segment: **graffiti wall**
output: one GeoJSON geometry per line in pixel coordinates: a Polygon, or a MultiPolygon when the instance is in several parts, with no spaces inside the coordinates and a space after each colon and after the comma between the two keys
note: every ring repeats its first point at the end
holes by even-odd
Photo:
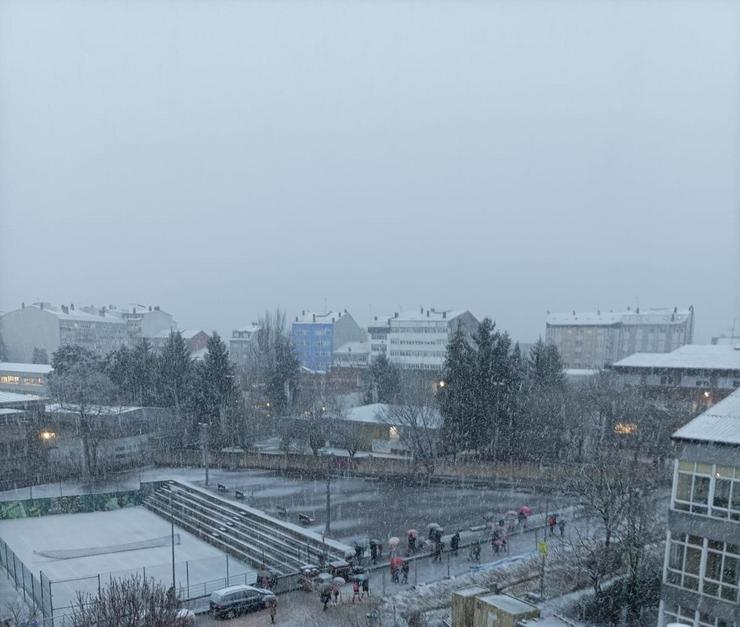
{"type": "Polygon", "coordinates": [[[133,490],[120,492],[76,495],[0,502],[0,520],[15,519],[59,514],[82,513],[101,511],[108,511],[141,505],[145,495],[143,490],[133,490]]]}

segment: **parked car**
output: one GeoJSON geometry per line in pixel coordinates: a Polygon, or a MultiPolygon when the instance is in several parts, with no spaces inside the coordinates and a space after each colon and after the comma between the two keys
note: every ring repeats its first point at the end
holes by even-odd
{"type": "Polygon", "coordinates": [[[211,594],[209,604],[211,612],[215,618],[232,618],[236,616],[265,608],[267,603],[277,599],[270,590],[247,585],[237,585],[217,590],[211,594]]]}

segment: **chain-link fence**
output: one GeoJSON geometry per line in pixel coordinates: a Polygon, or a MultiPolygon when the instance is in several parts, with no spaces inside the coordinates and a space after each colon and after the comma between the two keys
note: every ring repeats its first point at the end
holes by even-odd
{"type": "Polygon", "coordinates": [[[2,539],[0,539],[0,562],[15,586],[16,590],[22,593],[25,601],[30,606],[44,613],[45,601],[50,601],[50,598],[46,600],[44,599],[45,590],[40,578],[35,576],[16,555],[2,539]]]}

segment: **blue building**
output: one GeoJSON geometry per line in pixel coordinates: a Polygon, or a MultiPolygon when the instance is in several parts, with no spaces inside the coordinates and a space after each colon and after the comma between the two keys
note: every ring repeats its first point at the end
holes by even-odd
{"type": "Polygon", "coordinates": [[[292,322],[291,340],[301,365],[305,368],[314,372],[328,372],[331,368],[334,350],[348,342],[360,342],[365,341],[366,337],[365,333],[346,310],[339,312],[316,313],[304,311],[292,322]]]}

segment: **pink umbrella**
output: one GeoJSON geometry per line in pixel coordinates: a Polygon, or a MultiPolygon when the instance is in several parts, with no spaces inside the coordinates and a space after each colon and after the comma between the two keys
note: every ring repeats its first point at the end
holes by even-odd
{"type": "Polygon", "coordinates": [[[418,533],[419,532],[415,529],[409,529],[406,534],[415,538],[417,537],[418,533]]]}
{"type": "Polygon", "coordinates": [[[391,547],[395,547],[396,546],[400,543],[400,539],[397,537],[391,537],[388,542],[391,547]]]}
{"type": "Polygon", "coordinates": [[[527,516],[531,515],[532,511],[533,510],[529,507],[527,506],[523,506],[519,508],[518,512],[522,513],[527,516]]]}

